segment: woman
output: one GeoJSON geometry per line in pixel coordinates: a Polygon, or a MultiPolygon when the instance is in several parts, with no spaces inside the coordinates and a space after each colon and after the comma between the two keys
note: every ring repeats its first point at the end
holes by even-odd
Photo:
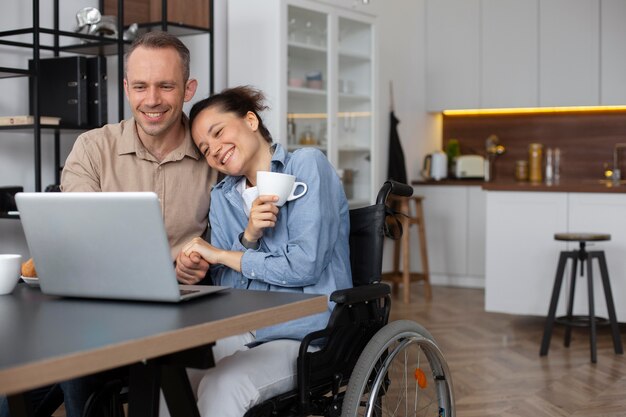
{"type": "MultiPolygon", "coordinates": [[[[196,103],[190,113],[191,130],[194,141],[210,166],[227,175],[212,191],[210,212],[211,244],[199,239],[189,242],[184,249],[188,255],[195,251],[211,264],[211,275],[215,284],[253,290],[298,292],[330,295],[333,291],[351,286],[348,237],[349,233],[348,204],[338,176],[322,152],[312,148],[288,152],[278,144],[272,144],[272,139],[258,114],[265,109],[263,93],[248,87],[235,87],[196,103]],[[305,195],[278,208],[275,203],[277,196],[258,196],[256,189],[256,171],[271,171],[291,174],[309,187],[305,195]]],[[[214,353],[217,366],[205,373],[198,390],[198,403],[202,416],[242,416],[252,405],[296,387],[296,361],[300,340],[308,333],[325,327],[332,307],[329,302],[328,312],[258,330],[254,333],[217,342],[214,353]]]]}

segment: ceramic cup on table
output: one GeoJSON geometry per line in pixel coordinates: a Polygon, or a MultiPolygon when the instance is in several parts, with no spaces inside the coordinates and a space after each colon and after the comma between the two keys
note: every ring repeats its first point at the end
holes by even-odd
{"type": "Polygon", "coordinates": [[[285,204],[285,202],[294,200],[301,197],[306,194],[308,188],[305,183],[295,181],[296,177],[292,175],[288,174],[266,171],[257,171],[257,188],[260,195],[276,195],[280,198],[275,204],[279,207],[285,204]],[[298,194],[294,194],[298,188],[303,188],[298,194]]]}
{"type": "Polygon", "coordinates": [[[20,277],[21,265],[22,256],[18,254],[0,254],[0,295],[9,294],[12,292],[20,277]]]}

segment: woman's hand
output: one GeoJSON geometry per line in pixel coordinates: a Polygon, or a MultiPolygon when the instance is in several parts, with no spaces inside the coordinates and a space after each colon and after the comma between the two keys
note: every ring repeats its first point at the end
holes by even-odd
{"type": "Polygon", "coordinates": [[[219,258],[219,250],[201,238],[200,237],[196,237],[189,242],[183,246],[182,252],[187,256],[192,257],[192,254],[195,253],[203,258],[207,262],[210,264],[215,264],[220,263],[219,258]]]}
{"type": "Polygon", "coordinates": [[[256,242],[263,236],[263,229],[275,226],[277,219],[279,208],[274,203],[278,200],[278,196],[272,195],[261,195],[254,201],[250,210],[249,222],[244,232],[244,238],[250,242],[256,242]]]}
{"type": "Polygon", "coordinates": [[[183,246],[182,252],[187,256],[191,257],[199,255],[207,262],[212,265],[217,264],[221,264],[239,272],[241,272],[241,259],[243,255],[243,252],[223,250],[215,247],[202,239],[198,237],[196,237],[183,246]]]}

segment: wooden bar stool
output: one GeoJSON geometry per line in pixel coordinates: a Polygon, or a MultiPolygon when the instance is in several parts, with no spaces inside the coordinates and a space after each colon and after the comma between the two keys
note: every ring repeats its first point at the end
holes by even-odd
{"type": "Polygon", "coordinates": [[[415,281],[424,281],[425,297],[429,301],[432,297],[427,250],[424,215],[423,211],[422,202],[424,198],[420,196],[402,197],[390,195],[388,199],[394,209],[400,213],[398,217],[403,229],[402,239],[394,241],[393,272],[383,273],[383,280],[393,282],[393,294],[397,294],[399,282],[403,284],[403,299],[404,303],[410,303],[410,282],[415,281]],[[417,224],[417,231],[420,244],[420,253],[422,265],[422,273],[410,272],[410,227],[417,224]],[[411,201],[414,201],[415,211],[415,215],[411,215],[411,201]],[[402,248],[402,270],[400,270],[400,251],[402,248]]]}
{"type": "Polygon", "coordinates": [[[612,294],[604,251],[586,251],[586,242],[593,241],[607,241],[611,238],[610,234],[586,233],[558,233],[554,235],[555,240],[579,243],[579,250],[561,251],[559,260],[548,315],[546,319],[543,337],[539,356],[547,355],[550,343],[553,325],[556,322],[566,325],[564,345],[568,348],[571,340],[571,327],[590,327],[590,336],[591,363],[596,363],[597,359],[596,346],[596,325],[607,325],[611,326],[615,354],[622,354],[623,350],[612,294]],[[580,261],[581,277],[586,266],[589,312],[586,316],[573,315],[573,307],[576,279],[577,265],[580,261]],[[594,295],[594,287],[592,271],[592,261],[595,257],[598,261],[609,318],[603,318],[595,316],[594,295]],[[555,317],[558,301],[565,272],[565,267],[568,259],[572,260],[571,278],[569,295],[566,315],[561,317],[555,317]]]}

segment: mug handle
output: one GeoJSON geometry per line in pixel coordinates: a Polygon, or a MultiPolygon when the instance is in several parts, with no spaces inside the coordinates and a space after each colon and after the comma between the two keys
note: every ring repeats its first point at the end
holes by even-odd
{"type": "Polygon", "coordinates": [[[307,192],[308,188],[306,184],[302,182],[294,182],[294,185],[291,193],[287,199],[287,201],[291,201],[297,199],[301,197],[307,192]],[[294,194],[294,193],[298,187],[299,186],[303,187],[303,191],[298,194],[294,194]]]}

